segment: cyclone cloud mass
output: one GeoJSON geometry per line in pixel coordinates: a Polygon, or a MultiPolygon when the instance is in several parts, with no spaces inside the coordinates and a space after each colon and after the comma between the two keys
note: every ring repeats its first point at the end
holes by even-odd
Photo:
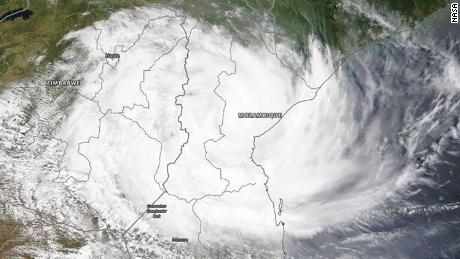
{"type": "MultiPolygon", "coordinates": [[[[67,246],[68,252],[57,251],[51,256],[64,258],[69,252],[77,257],[146,258],[150,257],[243,258],[379,257],[391,254],[397,257],[413,257],[427,252],[400,241],[422,234],[422,242],[434,242],[444,235],[452,235],[445,245],[429,252],[449,257],[458,253],[458,232],[448,232],[444,224],[455,226],[460,208],[452,186],[457,160],[458,126],[459,34],[438,35],[429,31],[413,31],[365,46],[343,59],[313,35],[305,40],[309,58],[300,55],[292,41],[278,36],[269,21],[251,30],[255,40],[243,42],[225,27],[213,25],[171,8],[153,5],[115,12],[107,19],[67,34],[62,41],[71,42],[59,60],[31,80],[12,85],[0,96],[2,122],[1,135],[3,180],[11,187],[2,189],[13,198],[1,202],[12,217],[32,225],[29,231],[49,234],[57,245],[67,246]],[[74,84],[49,84],[71,79],[74,84]]],[[[50,255],[46,246],[37,246],[18,251],[41,257],[50,255]]],[[[27,238],[23,232],[16,239],[27,238]]]]}

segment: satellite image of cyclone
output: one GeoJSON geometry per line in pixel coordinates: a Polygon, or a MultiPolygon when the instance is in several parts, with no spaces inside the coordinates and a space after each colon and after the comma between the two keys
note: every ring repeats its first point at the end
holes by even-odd
{"type": "Polygon", "coordinates": [[[417,259],[460,258],[460,49],[459,0],[446,0],[0,0],[0,258],[128,258],[264,259],[325,258],[413,258],[417,259]]]}

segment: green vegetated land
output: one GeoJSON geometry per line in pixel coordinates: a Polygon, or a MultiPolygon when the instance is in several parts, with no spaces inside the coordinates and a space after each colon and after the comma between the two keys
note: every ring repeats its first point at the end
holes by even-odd
{"type": "MultiPolygon", "coordinates": [[[[29,9],[35,13],[28,19],[18,18],[12,21],[5,21],[0,24],[0,89],[7,83],[27,78],[34,72],[60,57],[63,51],[69,43],[59,41],[67,32],[82,28],[107,17],[116,10],[152,3],[159,3],[175,7],[184,11],[191,16],[206,20],[212,24],[224,25],[243,38],[250,35],[251,25],[260,18],[268,15],[276,21],[281,35],[293,39],[297,43],[298,51],[308,55],[305,43],[308,36],[313,34],[323,43],[342,51],[364,43],[376,35],[383,32],[383,28],[373,21],[362,14],[356,13],[349,13],[345,11],[340,0],[222,0],[196,0],[192,1],[150,0],[101,0],[97,1],[77,0],[32,0],[29,9]],[[35,59],[41,55],[45,56],[37,65],[35,59]]],[[[447,0],[360,0],[383,14],[390,12],[401,15],[405,20],[408,26],[413,26],[447,4],[447,0]]],[[[0,15],[10,10],[24,8],[27,4],[26,0],[0,0],[0,15]]]]}
{"type": "MultiPolygon", "coordinates": [[[[146,3],[146,1],[136,0],[125,1],[121,0],[94,1],[78,0],[58,0],[54,1],[40,0],[31,0],[29,8],[34,13],[30,18],[26,20],[19,18],[12,21],[5,21],[0,24],[0,88],[8,82],[20,80],[28,77],[38,68],[42,67],[51,62],[60,56],[68,43],[58,44],[61,38],[67,33],[90,25],[94,22],[106,18],[111,12],[121,8],[125,8],[146,3]],[[40,63],[36,65],[35,59],[42,54],[44,57],[40,63]]],[[[10,10],[26,7],[27,4],[25,0],[0,0],[0,15],[10,10]]]]}
{"type": "MultiPolygon", "coordinates": [[[[159,3],[179,9],[191,16],[216,25],[223,25],[233,32],[241,42],[249,41],[253,36],[253,28],[266,18],[277,23],[279,36],[288,38],[294,41],[299,52],[308,57],[308,50],[305,44],[307,38],[313,35],[326,45],[342,53],[346,53],[376,37],[388,33],[386,29],[362,13],[344,10],[342,1],[336,0],[246,0],[184,0],[180,1],[164,0],[99,0],[95,1],[81,0],[31,0],[29,8],[33,13],[28,19],[17,18],[0,23],[0,90],[8,83],[30,78],[34,73],[39,73],[49,64],[57,60],[71,42],[61,42],[62,37],[69,32],[91,25],[96,21],[104,19],[117,10],[153,3],[159,3]],[[40,62],[36,62],[39,56],[43,57],[40,62]]],[[[403,18],[405,26],[412,27],[447,4],[445,0],[355,0],[373,7],[376,12],[384,17],[389,14],[396,15],[403,18]]],[[[41,239],[33,240],[24,239],[21,234],[25,226],[22,222],[0,216],[0,258],[5,257],[16,247],[28,244],[46,246],[48,244],[41,239]]],[[[85,240],[78,236],[69,235],[66,231],[60,231],[56,236],[56,243],[63,249],[77,249],[85,244],[85,240]]],[[[0,0],[0,16],[9,11],[27,7],[26,0],[0,0]]]]}

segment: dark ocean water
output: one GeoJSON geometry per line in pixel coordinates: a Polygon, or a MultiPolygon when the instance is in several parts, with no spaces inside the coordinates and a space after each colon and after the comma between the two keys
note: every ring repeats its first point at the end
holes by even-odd
{"type": "MultiPolygon", "coordinates": [[[[359,149],[366,144],[365,139],[376,132],[370,132],[369,126],[378,123],[379,127],[377,135],[381,143],[385,143],[385,148],[379,151],[383,157],[389,157],[393,161],[392,174],[397,178],[406,173],[413,176],[414,180],[371,210],[357,215],[355,221],[330,226],[310,238],[302,239],[287,236],[286,246],[289,256],[296,258],[460,258],[460,73],[460,27],[449,23],[444,20],[430,25],[427,29],[399,35],[367,47],[358,53],[347,63],[345,77],[340,85],[341,91],[347,92],[349,107],[339,107],[352,111],[354,120],[351,124],[359,125],[360,133],[349,150],[359,149]]],[[[367,174],[377,173],[368,170],[367,174]]]]}

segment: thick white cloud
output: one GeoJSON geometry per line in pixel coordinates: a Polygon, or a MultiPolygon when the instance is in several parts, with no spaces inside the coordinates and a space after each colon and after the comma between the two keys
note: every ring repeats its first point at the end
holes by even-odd
{"type": "MultiPolygon", "coordinates": [[[[88,162],[76,150],[81,141],[81,153],[90,161],[92,170],[88,181],[71,187],[100,210],[111,225],[125,229],[145,210],[146,205],[165,192],[157,202],[169,205],[170,210],[159,219],[152,219],[150,215],[144,216],[136,223],[135,228],[158,235],[167,240],[174,236],[187,237],[192,244],[210,247],[215,242],[230,246],[255,245],[247,250],[257,249],[258,245],[278,257],[282,251],[283,228],[279,219],[286,221],[286,229],[297,235],[309,234],[313,228],[338,219],[332,212],[339,205],[322,206],[316,199],[321,191],[343,183],[345,178],[353,176],[356,160],[344,161],[339,155],[348,143],[347,134],[354,134],[354,128],[347,128],[347,111],[334,110],[346,106],[337,89],[338,83],[335,77],[329,80],[328,91],[318,93],[317,87],[333,73],[333,65],[327,61],[330,56],[313,40],[309,42],[312,53],[308,70],[300,68],[301,60],[287,45],[277,45],[280,55],[276,56],[260,44],[241,45],[222,29],[199,23],[194,29],[195,21],[158,8],[146,8],[116,13],[108,20],[67,36],[77,38],[93,60],[95,70],[86,74],[81,93],[95,100],[83,99],[78,102],[62,128],[61,136],[71,143],[70,151],[63,164],[68,167],[64,175],[82,176],[82,168],[88,167],[88,162]],[[273,129],[279,118],[238,118],[238,112],[270,112],[285,113],[298,101],[312,100],[295,106],[273,129]],[[111,63],[100,57],[107,50],[119,52],[121,56],[119,62],[111,63]],[[269,132],[256,140],[254,162],[252,158],[254,138],[269,130],[269,132]],[[94,132],[103,111],[108,113],[100,122],[100,133],[94,132]],[[283,212],[276,217],[279,199],[283,199],[283,212]],[[286,64],[296,65],[295,73],[286,64]],[[257,164],[264,166],[265,172],[257,164]]],[[[346,211],[351,214],[357,210],[351,208],[346,211]]]]}

